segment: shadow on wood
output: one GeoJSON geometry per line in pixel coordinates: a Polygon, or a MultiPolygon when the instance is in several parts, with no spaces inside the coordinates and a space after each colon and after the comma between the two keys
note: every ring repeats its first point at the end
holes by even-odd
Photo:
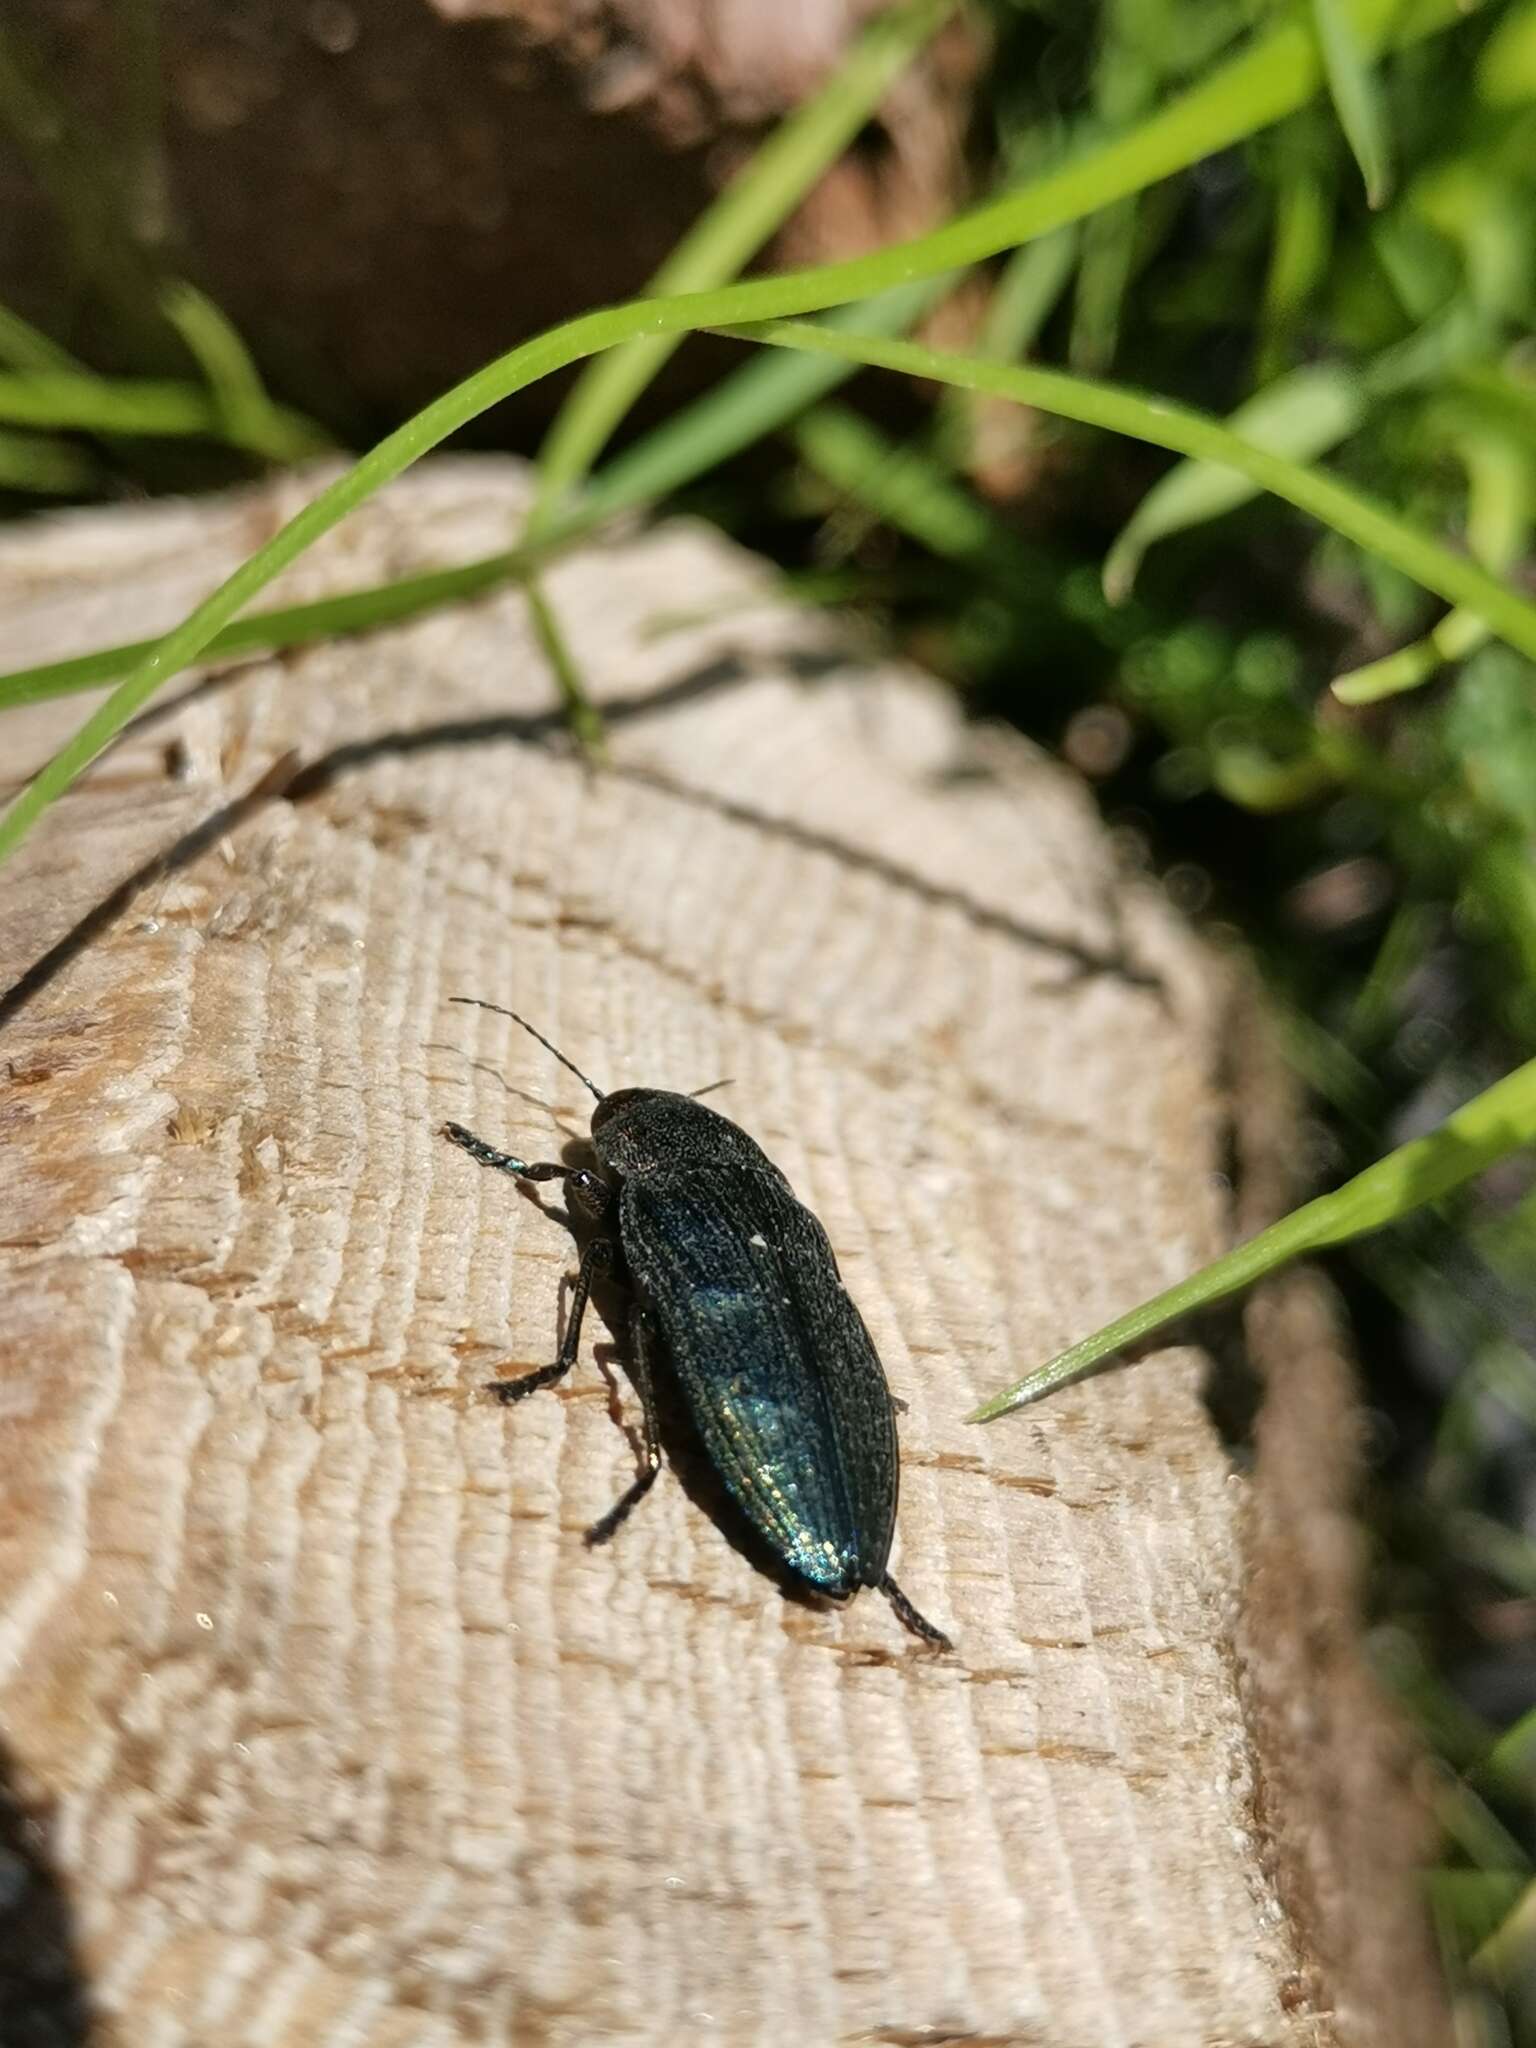
{"type": "Polygon", "coordinates": [[[90,2048],[93,2033],[92,2002],[75,1941],[70,1905],[53,1860],[50,1847],[51,1824],[46,1812],[21,1803],[12,1787],[9,1763],[0,1756],[0,2040],[9,2048],[90,2048]]]}

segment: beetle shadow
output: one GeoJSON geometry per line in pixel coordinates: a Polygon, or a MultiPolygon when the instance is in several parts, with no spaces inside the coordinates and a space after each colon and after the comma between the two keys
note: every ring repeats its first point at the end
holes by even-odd
{"type": "MultiPolygon", "coordinates": [[[[771,1580],[787,1600],[811,1613],[826,1614],[843,1605],[797,1579],[756,1530],[715,1469],[698,1434],[665,1351],[657,1355],[653,1377],[658,1435],[665,1470],[677,1479],[692,1505],[711,1521],[720,1535],[757,1571],[771,1580]]],[[[629,1321],[633,1292],[626,1282],[599,1275],[594,1281],[589,1307],[603,1326],[604,1336],[584,1344],[573,1372],[579,1375],[590,1352],[606,1385],[609,1417],[629,1444],[637,1472],[642,1468],[644,1444],[639,1394],[635,1387],[629,1321]]],[[[542,1198],[536,1185],[518,1184],[525,1199],[570,1232],[578,1258],[601,1227],[579,1211],[542,1198]]],[[[560,1149],[563,1164],[593,1169],[597,1162],[589,1140],[571,1137],[560,1149]]],[[[644,1522],[645,1499],[601,1547],[632,1539],[629,1521],[644,1522]]],[[[570,1274],[562,1276],[557,1307],[556,1344],[563,1338],[570,1274]]]]}
{"type": "Polygon", "coordinates": [[[0,2041],[8,2048],[88,2048],[98,2037],[90,1988],[80,1960],[69,1899],[54,1864],[50,1846],[51,1818],[46,1809],[24,1799],[12,1783],[8,1758],[0,1751],[0,2041]]]}
{"type": "MultiPolygon", "coordinates": [[[[469,1058],[467,1064],[470,1070],[497,1082],[506,1096],[530,1106],[546,1115],[567,1144],[562,1149],[562,1160],[571,1146],[580,1146],[586,1143],[580,1131],[564,1121],[545,1098],[509,1082],[493,1062],[469,1058]]],[[[445,1041],[424,1041],[423,1051],[445,1052],[464,1058],[463,1047],[445,1041]]],[[[538,1203],[549,1213],[563,1218],[565,1213],[545,1203],[538,1203]]],[[[589,1145],[584,1163],[592,1164],[589,1145]]],[[[525,1187],[525,1192],[532,1193],[531,1188],[525,1187]]]]}

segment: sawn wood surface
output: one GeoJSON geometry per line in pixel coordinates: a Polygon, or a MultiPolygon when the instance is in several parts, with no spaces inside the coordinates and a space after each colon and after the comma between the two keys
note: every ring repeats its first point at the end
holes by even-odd
{"type": "MultiPolygon", "coordinates": [[[[0,1736],[39,1936],[31,1997],[65,2029],[85,1996],[111,2048],[471,2048],[471,2044],[989,2042],[1072,2048],[1207,2048],[1377,2039],[1376,2021],[1321,1975],[1287,1895],[1241,1683],[1246,1481],[1207,1416],[1202,1353],[1168,1349],[983,1431],[962,1419],[977,1400],[1229,1240],[1228,985],[1147,885],[1125,880],[1085,793],[1020,741],[967,729],[947,693],[777,598],[765,571],[696,526],[627,531],[554,567],[546,586],[613,728],[610,768],[571,755],[516,592],[371,637],[250,663],[159,715],[102,761],[1,880],[0,986],[39,966],[0,1026],[0,1736]],[[929,1655],[873,1593],[836,1612],[786,1600],[669,1472],[609,1549],[580,1539],[633,1473],[633,1400],[600,1320],[569,1383],[511,1410],[482,1393],[492,1375],[551,1357],[572,1243],[558,1220],[437,1135],[446,1117],[538,1158],[585,1131],[587,1098],[537,1044],[453,994],[518,1006],[605,1086],[732,1084],[714,1102],[756,1135],[822,1219],[906,1409],[896,1575],[958,1649],[929,1655]],[[304,764],[287,794],[219,815],[292,748],[304,764]],[[76,926],[142,863],[151,871],[112,915],[76,926]]],[[[168,625],[316,486],[290,479],[213,502],[92,512],[9,530],[0,547],[7,666],[168,625]]],[[[514,463],[433,464],[341,529],[273,597],[348,587],[506,546],[526,497],[514,463]]],[[[80,717],[80,699],[5,718],[12,782],[80,717]]]]}

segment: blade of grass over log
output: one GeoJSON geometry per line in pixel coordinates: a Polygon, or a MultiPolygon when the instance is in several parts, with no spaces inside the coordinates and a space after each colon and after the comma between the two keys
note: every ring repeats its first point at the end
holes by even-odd
{"type": "MultiPolygon", "coordinates": [[[[210,659],[276,650],[395,624],[440,606],[476,597],[518,578],[616,515],[681,487],[789,421],[857,372],[859,365],[792,352],[762,351],[704,396],[627,448],[595,475],[577,503],[520,546],[459,564],[307,602],[253,613],[222,628],[202,652],[210,659]]],[[[0,675],[0,709],[96,688],[117,678],[154,651],[158,641],[144,638],[0,675]]],[[[829,324],[854,322],[869,331],[901,331],[952,284],[949,273],[831,312],[829,324]]]]}
{"type": "Polygon", "coordinates": [[[1320,471],[1306,468],[1235,434],[1222,422],[1160,397],[1059,372],[991,362],[906,341],[845,333],[816,323],[787,320],[731,330],[776,345],[842,355],[867,364],[1009,398],[1082,424],[1104,428],[1235,470],[1353,540],[1438,595],[1475,610],[1498,636],[1536,659],[1536,606],[1384,507],[1320,471]]]}
{"type": "MultiPolygon", "coordinates": [[[[247,560],[141,661],[0,816],[0,860],[16,849],[39,818],[167,678],[197,658],[215,637],[280,571],[360,504],[483,411],[548,374],[630,339],[797,316],[884,292],[904,282],[971,265],[1073,220],[1242,139],[1291,112],[1318,88],[1316,43],[1304,26],[1290,22],[1259,37],[1240,55],[1128,134],[914,241],[816,270],[755,280],[678,298],[644,300],[579,316],[518,346],[445,393],[381,441],[247,560]]],[[[1394,0],[1355,0],[1357,25],[1374,47],[1391,23],[1400,41],[1418,37],[1461,18],[1456,0],[1422,0],[1400,25],[1394,0]]]]}
{"type": "MultiPolygon", "coordinates": [[[[571,540],[572,534],[562,525],[526,547],[335,596],[248,615],[221,627],[202,651],[204,658],[229,658],[309,644],[327,638],[379,629],[453,602],[463,602],[502,585],[571,540]]],[[[156,652],[159,639],[143,639],[0,675],[0,710],[101,687],[156,652]]]]}
{"type": "MultiPolygon", "coordinates": [[[[761,351],[692,404],[619,453],[597,473],[570,514],[584,523],[672,492],[789,423],[860,370],[858,363],[791,352],[761,351]]],[[[827,313],[825,325],[855,327],[862,332],[900,334],[909,328],[953,286],[955,273],[942,273],[827,313]]]]}
{"type": "MultiPolygon", "coordinates": [[[[912,0],[876,18],[821,90],[780,124],[743,170],[697,220],[652,278],[648,291],[657,296],[704,289],[733,277],[790,215],[823,173],[843,152],[900,74],[952,13],[957,0],[912,0]]],[[[648,338],[611,351],[591,366],[576,383],[549,432],[540,456],[541,496],[531,525],[584,477],[617,425],[683,338],[677,334],[648,338]]]]}
{"type": "Polygon", "coordinates": [[[1536,1061],[1530,1061],[1467,1103],[1432,1133],[1394,1150],[1333,1192],[1305,1204],[1263,1232],[1069,1348],[978,1408],[968,1420],[992,1421],[1080,1377],[1175,1320],[1236,1293],[1297,1258],[1378,1230],[1455,1190],[1491,1164],[1536,1141],[1536,1061]]]}
{"type": "Polygon", "coordinates": [[[604,757],[604,732],[600,716],[589,702],[577,664],[553,608],[549,604],[538,581],[529,578],[526,589],[533,628],[557,685],[571,735],[591,757],[601,761],[604,757]]]}
{"type": "MultiPolygon", "coordinates": [[[[687,407],[624,449],[592,478],[575,505],[523,545],[460,564],[300,604],[256,612],[223,628],[203,652],[212,659],[277,650],[399,623],[435,607],[476,597],[519,577],[614,516],[675,491],[789,423],[858,372],[859,364],[790,351],[762,351],[687,407]]],[[[144,639],[95,649],[76,656],[0,674],[0,710],[96,688],[114,680],[155,649],[156,640],[144,639]]],[[[946,272],[831,311],[826,322],[878,333],[902,333],[954,285],[955,274],[946,272]]],[[[3,312],[0,308],[0,358],[4,353],[3,312]]]]}

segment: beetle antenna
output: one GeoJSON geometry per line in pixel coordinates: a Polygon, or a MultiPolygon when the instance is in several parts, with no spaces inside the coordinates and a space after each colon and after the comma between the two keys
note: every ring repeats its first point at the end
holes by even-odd
{"type": "Polygon", "coordinates": [[[582,1082],[599,1102],[605,1099],[604,1093],[557,1047],[516,1012],[480,999],[456,996],[449,998],[452,1003],[478,1007],[505,1016],[516,1022],[582,1082]]]}
{"type": "Polygon", "coordinates": [[[694,1091],[689,1091],[691,1099],[698,1099],[721,1088],[734,1085],[733,1078],[725,1077],[694,1091]]]}

